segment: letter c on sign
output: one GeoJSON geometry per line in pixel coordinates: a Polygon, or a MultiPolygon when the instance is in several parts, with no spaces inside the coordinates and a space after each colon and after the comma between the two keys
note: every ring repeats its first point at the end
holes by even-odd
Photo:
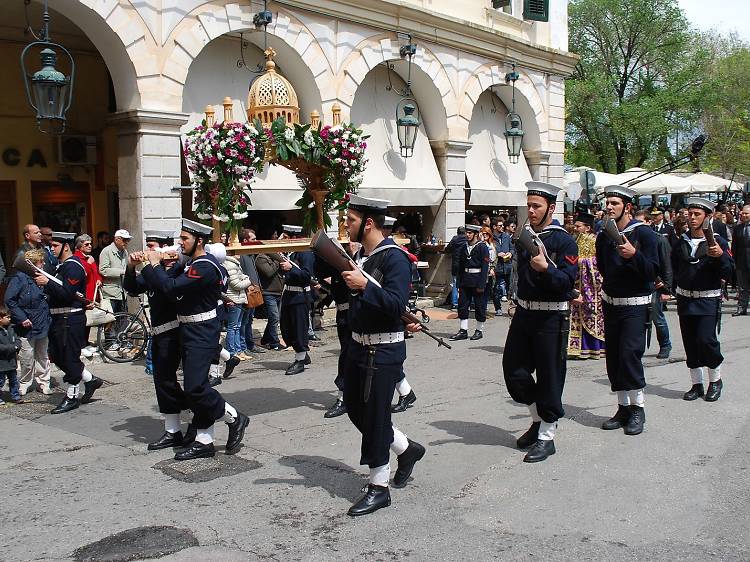
{"type": "Polygon", "coordinates": [[[20,153],[17,149],[13,148],[9,148],[4,150],[2,154],[2,160],[6,165],[11,166],[17,166],[20,162],[20,153]]]}

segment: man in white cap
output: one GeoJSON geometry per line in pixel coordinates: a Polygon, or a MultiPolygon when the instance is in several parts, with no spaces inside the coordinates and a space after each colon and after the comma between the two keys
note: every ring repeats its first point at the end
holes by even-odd
{"type": "Polygon", "coordinates": [[[517,440],[518,449],[529,449],[523,462],[541,462],[556,452],[554,441],[558,420],[564,416],[562,396],[565,379],[569,322],[569,305],[578,271],[578,247],[573,237],[552,217],[560,188],[551,184],[533,181],[526,183],[529,224],[519,232],[529,244],[516,243],[517,257],[517,309],[512,319],[505,345],[502,363],[505,382],[513,400],[528,406],[532,421],[531,427],[517,440]]]}
{"type": "Polygon", "coordinates": [[[459,264],[457,282],[459,289],[458,316],[459,320],[459,331],[449,338],[454,341],[470,339],[477,340],[482,338],[484,325],[486,321],[487,299],[484,293],[489,272],[490,258],[488,246],[482,241],[480,236],[481,226],[472,224],[466,224],[467,248],[462,254],[459,264]],[[469,339],[468,332],[470,306],[474,303],[476,327],[473,334],[469,339]]]}
{"type": "Polygon", "coordinates": [[[646,383],[642,358],[645,351],[647,340],[646,334],[651,324],[649,310],[655,283],[659,270],[658,235],[645,223],[634,218],[634,203],[638,195],[636,191],[626,186],[612,185],[605,188],[606,212],[605,224],[596,241],[596,252],[597,264],[603,277],[602,292],[606,349],[606,365],[612,391],[617,394],[618,410],[614,416],[602,424],[602,430],[612,430],[623,428],[626,435],[637,435],[642,433],[645,421],[644,394],[646,383]]]}
{"type": "Polygon", "coordinates": [[[118,229],[115,233],[113,242],[103,249],[99,257],[99,271],[103,278],[102,291],[102,297],[110,300],[113,313],[126,312],[126,303],[122,285],[122,277],[125,272],[128,260],[127,249],[128,244],[132,237],[126,229],[118,229]]]}
{"type": "Polygon", "coordinates": [[[706,369],[709,383],[704,399],[710,402],[718,400],[722,391],[721,366],[723,359],[717,335],[720,324],[722,284],[730,278],[732,270],[732,260],[727,241],[715,233],[713,240],[707,240],[703,228],[705,221],[710,218],[716,204],[704,198],[687,199],[689,232],[684,233],[672,250],[672,261],[674,266],[677,306],[687,365],[690,371],[692,388],[683,395],[684,400],[692,401],[704,396],[704,371],[706,369]]]}

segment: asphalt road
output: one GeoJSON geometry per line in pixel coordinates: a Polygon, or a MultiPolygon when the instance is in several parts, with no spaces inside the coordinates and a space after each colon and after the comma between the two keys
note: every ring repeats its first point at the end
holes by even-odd
{"type": "MultiPolygon", "coordinates": [[[[161,557],[165,560],[466,560],[750,560],[750,410],[747,406],[750,318],[726,318],[721,338],[726,358],[724,395],[717,403],[685,402],[680,398],[690,385],[674,311],[668,313],[675,348],[670,361],[655,360],[656,343],[647,354],[646,432],[635,438],[597,428],[615,409],[602,361],[570,361],[564,399],[566,415],[556,435],[557,454],[541,464],[528,465],[513,443],[530,424],[526,408],[512,403],[502,380],[501,357],[509,319],[491,318],[483,341],[455,343],[453,351],[437,350],[433,341],[420,336],[410,341],[406,372],[418,398],[414,408],[394,416],[395,424],[428,449],[406,488],[392,491],[392,507],[352,520],[345,513],[366,481],[366,467],[359,467],[359,435],[345,416],[328,421],[321,416],[334,399],[333,380],[338,348],[333,328],[324,333],[324,342],[311,352],[313,363],[302,376],[284,377],[291,352],[269,352],[241,365],[232,379],[217,387],[232,404],[252,417],[244,446],[237,455],[184,463],[173,462],[171,451],[146,452],[145,444],[163,431],[149,379],[138,365],[96,365],[94,371],[108,382],[89,405],[67,415],[52,416],[48,413],[61,396],[32,395],[31,402],[0,408],[0,474],[3,482],[0,560],[130,560],[161,557]]],[[[432,320],[431,329],[447,335],[455,331],[457,321],[432,320]]],[[[217,423],[217,444],[226,440],[226,428],[217,423]]]]}

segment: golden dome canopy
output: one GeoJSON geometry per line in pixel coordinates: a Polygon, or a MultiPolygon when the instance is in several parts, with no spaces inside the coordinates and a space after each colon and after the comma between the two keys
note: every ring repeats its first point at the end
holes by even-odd
{"type": "Polygon", "coordinates": [[[270,46],[265,52],[266,61],[265,65],[266,71],[251,84],[248,95],[247,110],[248,121],[260,120],[265,127],[270,127],[272,121],[279,117],[283,117],[287,124],[299,123],[299,108],[297,95],[290,82],[278,73],[273,58],[276,54],[270,46]]]}

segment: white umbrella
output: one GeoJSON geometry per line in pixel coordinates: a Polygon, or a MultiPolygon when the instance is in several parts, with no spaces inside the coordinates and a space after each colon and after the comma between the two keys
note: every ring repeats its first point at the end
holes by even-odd
{"type": "MultiPolygon", "coordinates": [[[[691,193],[691,183],[684,178],[668,173],[662,173],[649,178],[629,186],[641,195],[682,194],[691,193]]],[[[646,173],[648,171],[641,168],[632,168],[621,174],[617,175],[617,179],[616,183],[623,185],[629,185],[628,182],[646,173]]]]}
{"type": "Polygon", "coordinates": [[[736,182],[732,182],[728,179],[702,172],[698,172],[682,177],[686,180],[691,183],[691,193],[705,193],[712,192],[716,193],[725,192],[728,186],[730,187],[729,191],[741,191],[742,187],[736,182]]]}

